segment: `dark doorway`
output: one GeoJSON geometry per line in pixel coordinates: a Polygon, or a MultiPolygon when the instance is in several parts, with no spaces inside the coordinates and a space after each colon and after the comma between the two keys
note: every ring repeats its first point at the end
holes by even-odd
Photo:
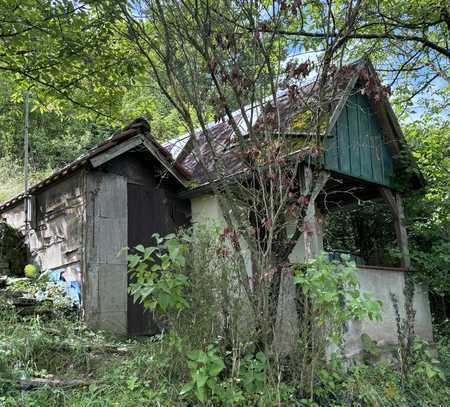
{"type": "MultiPolygon", "coordinates": [[[[155,232],[164,235],[168,233],[163,204],[164,195],[162,190],[129,183],[127,187],[128,199],[128,246],[132,248],[139,244],[143,244],[144,246],[155,245],[152,236],[155,232]]],[[[158,327],[151,313],[144,310],[143,304],[135,303],[132,296],[128,295],[127,313],[128,329],[128,335],[153,335],[158,333],[158,327]]],[[[128,283],[130,283],[130,276],[128,276],[128,283]]]]}
{"type": "MultiPolygon", "coordinates": [[[[175,231],[179,227],[188,223],[189,205],[186,201],[180,200],[170,194],[168,189],[160,184],[155,183],[153,186],[154,179],[150,177],[146,179],[147,185],[128,183],[127,189],[128,199],[128,246],[132,248],[139,244],[146,246],[150,246],[155,244],[152,234],[157,233],[163,236],[175,231]]],[[[127,319],[128,323],[128,334],[137,336],[142,335],[153,335],[159,333],[158,325],[150,312],[144,310],[144,307],[140,303],[135,303],[132,296],[128,295],[127,319]]],[[[127,282],[130,283],[130,275],[127,282]]]]}

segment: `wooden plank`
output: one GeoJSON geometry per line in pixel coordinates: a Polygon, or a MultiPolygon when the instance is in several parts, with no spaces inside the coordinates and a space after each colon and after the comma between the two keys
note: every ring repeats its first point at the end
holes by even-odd
{"type": "Polygon", "coordinates": [[[144,144],[147,148],[168,171],[183,185],[185,185],[185,180],[179,176],[177,172],[174,168],[174,165],[167,160],[163,155],[152,143],[147,140],[144,139],[144,144]]]}
{"type": "Polygon", "coordinates": [[[361,161],[361,177],[369,180],[373,179],[372,178],[371,156],[370,151],[370,124],[368,118],[367,109],[364,103],[364,98],[360,95],[358,95],[359,122],[359,133],[361,161]]]}
{"type": "Polygon", "coordinates": [[[401,266],[406,269],[410,269],[410,255],[409,251],[408,242],[407,231],[405,225],[405,218],[402,200],[401,195],[397,192],[393,192],[387,188],[380,188],[381,195],[383,196],[387,203],[393,215],[394,219],[394,223],[397,239],[401,254],[401,266]]]}
{"type": "Polygon", "coordinates": [[[341,110],[341,114],[325,141],[325,154],[324,158],[325,168],[346,175],[350,175],[371,182],[388,187],[393,187],[393,159],[386,145],[376,116],[366,95],[356,94],[348,98],[346,106],[341,110]]]}
{"type": "Polygon", "coordinates": [[[336,132],[336,125],[327,137],[325,141],[325,164],[326,168],[332,170],[339,171],[338,152],[338,140],[336,132]]]}
{"type": "Polygon", "coordinates": [[[358,126],[358,120],[359,122],[358,113],[357,99],[354,95],[349,101],[347,108],[348,110],[348,129],[350,149],[350,160],[351,174],[357,177],[361,175],[361,156],[359,135],[358,126]]]}
{"type": "Polygon", "coordinates": [[[382,183],[383,179],[383,173],[381,151],[381,146],[383,141],[383,137],[381,133],[378,125],[375,119],[375,116],[368,105],[369,118],[371,123],[371,139],[372,147],[371,152],[373,177],[374,181],[378,183],[382,183]]]}
{"type": "Polygon", "coordinates": [[[119,145],[115,146],[100,154],[90,159],[91,164],[95,168],[113,159],[134,148],[143,143],[143,136],[136,136],[131,139],[121,143],[119,145]]]}
{"type": "Polygon", "coordinates": [[[358,78],[358,74],[354,74],[348,83],[331,117],[328,126],[327,135],[332,131],[341,115],[342,111],[346,105],[348,101],[350,96],[354,89],[358,78]]]}
{"type": "Polygon", "coordinates": [[[356,265],[356,267],[361,269],[377,271],[398,272],[406,272],[407,270],[406,268],[402,267],[394,267],[380,266],[360,265],[356,265]]]}
{"type": "MultiPolygon", "coordinates": [[[[127,187],[128,203],[128,246],[132,248],[139,244],[146,246],[154,246],[155,242],[152,236],[155,232],[163,236],[176,231],[177,228],[186,225],[187,219],[180,213],[179,209],[180,201],[176,198],[172,196],[170,191],[165,188],[156,186],[158,181],[156,180],[148,180],[147,186],[128,183],[127,187]]],[[[158,326],[151,313],[145,310],[142,304],[136,303],[131,295],[128,295],[127,306],[128,335],[142,335],[155,334],[160,332],[158,326]]],[[[128,275],[128,285],[134,280],[128,275]]]]}
{"type": "Polygon", "coordinates": [[[392,185],[394,178],[394,165],[392,157],[389,150],[388,146],[383,142],[382,147],[382,155],[383,175],[384,185],[392,185]]]}
{"type": "Polygon", "coordinates": [[[347,174],[351,174],[350,155],[350,148],[348,119],[348,115],[347,108],[344,108],[339,119],[337,123],[337,134],[339,141],[338,143],[339,147],[339,166],[341,171],[347,174]]]}

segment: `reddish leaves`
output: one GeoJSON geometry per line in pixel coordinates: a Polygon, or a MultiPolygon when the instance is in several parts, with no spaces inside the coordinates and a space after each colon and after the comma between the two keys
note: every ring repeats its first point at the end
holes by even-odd
{"type": "Polygon", "coordinates": [[[286,72],[288,77],[291,78],[295,79],[306,78],[309,74],[310,73],[312,68],[312,63],[311,65],[310,61],[307,61],[296,65],[293,63],[289,62],[286,67],[286,72]]]}

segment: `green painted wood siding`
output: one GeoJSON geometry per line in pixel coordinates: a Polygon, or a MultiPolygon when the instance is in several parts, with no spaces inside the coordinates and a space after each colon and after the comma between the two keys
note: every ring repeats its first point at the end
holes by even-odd
{"type": "Polygon", "coordinates": [[[393,161],[371,108],[367,97],[358,93],[349,98],[329,136],[325,141],[325,168],[344,174],[393,188],[393,161]]]}

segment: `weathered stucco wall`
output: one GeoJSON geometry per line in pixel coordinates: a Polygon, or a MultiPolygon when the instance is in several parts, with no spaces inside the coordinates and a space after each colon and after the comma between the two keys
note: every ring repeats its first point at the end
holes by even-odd
{"type": "MultiPolygon", "coordinates": [[[[366,333],[382,347],[391,345],[397,342],[396,316],[391,298],[391,292],[398,296],[400,314],[404,318],[404,302],[405,272],[399,271],[372,268],[370,269],[359,269],[358,274],[361,292],[371,292],[375,298],[383,301],[382,316],[382,321],[372,321],[368,319],[361,321],[348,321],[348,330],[345,336],[345,353],[349,356],[358,354],[362,351],[361,334],[366,333]]],[[[431,316],[427,292],[422,287],[416,287],[413,303],[416,314],[415,319],[415,331],[417,335],[428,341],[432,341],[432,333],[431,316]]],[[[218,204],[217,198],[212,195],[206,195],[191,199],[192,211],[192,220],[199,223],[209,221],[225,222],[218,204]]],[[[301,237],[294,248],[289,258],[290,262],[303,262],[305,257],[303,236],[301,237]]],[[[247,271],[251,274],[251,265],[247,262],[247,271]]],[[[319,246],[323,247],[322,238],[319,238],[319,246]]],[[[294,232],[288,225],[288,234],[294,232]]]]}
{"type": "MultiPolygon", "coordinates": [[[[83,172],[79,171],[60,182],[51,185],[34,196],[31,214],[32,226],[30,230],[28,244],[31,257],[30,261],[40,266],[42,270],[54,269],[79,264],[82,256],[82,229],[84,209],[83,180],[83,172]]],[[[0,215],[7,223],[23,232],[25,228],[24,202],[7,210],[0,215]]]]}
{"type": "MultiPolygon", "coordinates": [[[[205,223],[210,223],[220,225],[225,225],[226,223],[218,201],[217,197],[212,194],[209,194],[191,198],[191,221],[193,224],[198,223],[200,224],[205,223]]],[[[247,274],[250,278],[252,274],[252,265],[249,251],[246,242],[242,239],[240,239],[240,244],[243,249],[244,259],[247,274]]]]}
{"type": "MultiPolygon", "coordinates": [[[[192,219],[192,223],[201,223],[214,222],[220,224],[225,224],[225,220],[222,213],[217,197],[211,194],[208,194],[195,197],[191,199],[192,219]]],[[[302,235],[297,242],[289,257],[290,262],[303,262],[305,258],[304,240],[302,235]]],[[[251,276],[251,266],[250,255],[248,252],[245,258],[246,266],[248,275],[251,276]]],[[[295,224],[288,224],[287,229],[288,235],[293,235],[295,224]]],[[[319,242],[322,249],[323,246],[322,237],[320,237],[319,242]]],[[[245,242],[241,242],[244,248],[246,247],[245,242]]]]}
{"type": "Polygon", "coordinates": [[[219,205],[218,198],[212,194],[208,194],[195,197],[191,199],[191,218],[193,223],[205,223],[209,221],[219,223],[225,223],[223,215],[219,205]]]}
{"type": "MultiPolygon", "coordinates": [[[[383,320],[379,321],[372,321],[368,319],[361,321],[351,321],[347,324],[349,329],[345,336],[346,352],[349,356],[362,352],[361,334],[365,333],[381,347],[387,349],[398,341],[396,321],[396,315],[391,297],[392,292],[398,299],[400,317],[405,318],[405,311],[404,307],[405,301],[404,291],[405,285],[405,272],[399,271],[382,270],[374,268],[368,269],[359,269],[358,276],[361,291],[372,292],[373,297],[383,302],[382,313],[383,320]]],[[[416,313],[415,320],[415,333],[420,337],[430,342],[432,341],[432,333],[431,316],[427,292],[421,286],[416,286],[413,301],[413,306],[416,313]]]]}
{"type": "Polygon", "coordinates": [[[120,334],[127,334],[127,253],[124,249],[127,245],[127,179],[119,175],[104,173],[100,171],[90,171],[87,176],[86,192],[87,196],[86,221],[86,234],[85,238],[86,252],[83,273],[82,295],[86,321],[92,328],[107,330],[120,334]]]}

